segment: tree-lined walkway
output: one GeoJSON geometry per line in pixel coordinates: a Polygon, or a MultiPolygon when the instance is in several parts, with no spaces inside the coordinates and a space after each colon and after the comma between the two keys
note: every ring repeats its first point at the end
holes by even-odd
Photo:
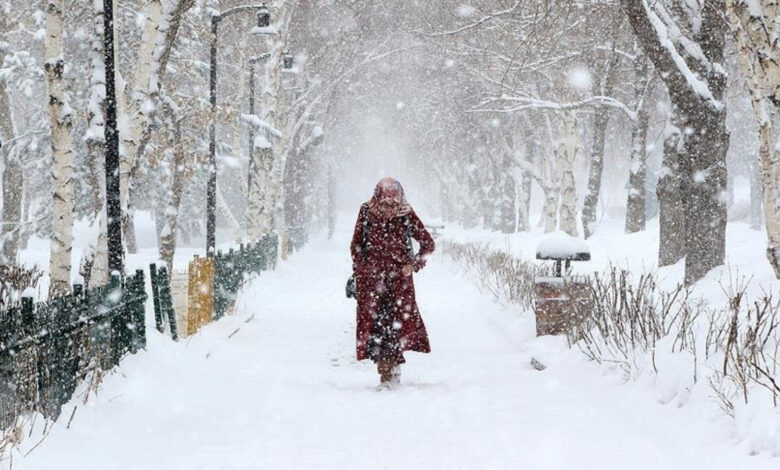
{"type": "MultiPolygon", "coordinates": [[[[501,307],[457,274],[454,266],[437,254],[417,277],[418,300],[431,337],[432,355],[409,354],[400,389],[378,392],[373,364],[354,361],[354,304],[343,296],[343,283],[349,271],[346,230],[331,241],[318,240],[272,272],[263,274],[243,291],[236,314],[206,327],[198,336],[177,344],[154,334],[147,351],[123,362],[120,373],[107,378],[98,397],[78,408],[69,429],[64,429],[74,404],[68,405],[47,439],[25,459],[15,458],[14,469],[171,469],[372,468],[692,469],[777,468],[767,456],[749,457],[743,449],[725,443],[726,437],[709,423],[694,423],[688,411],[660,405],[628,386],[619,386],[573,354],[549,353],[550,367],[541,373],[529,367],[530,351],[555,345],[532,339],[533,324],[527,313],[501,307]]],[[[27,439],[26,450],[36,441],[27,439]]]]}

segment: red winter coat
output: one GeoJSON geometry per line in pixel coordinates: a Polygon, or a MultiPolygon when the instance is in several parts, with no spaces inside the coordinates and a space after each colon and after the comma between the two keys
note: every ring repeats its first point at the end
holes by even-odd
{"type": "Polygon", "coordinates": [[[388,220],[381,220],[368,210],[368,204],[363,204],[356,223],[350,248],[353,262],[353,269],[356,275],[357,296],[357,360],[367,359],[367,345],[380,301],[390,302],[394,311],[394,320],[400,324],[399,338],[401,351],[409,350],[426,353],[431,352],[426,330],[416,303],[413,276],[404,277],[401,273],[401,267],[406,264],[411,264],[416,272],[424,267],[426,258],[434,251],[435,243],[414,211],[408,213],[408,229],[403,217],[395,217],[388,220]],[[364,258],[361,253],[365,216],[370,222],[367,253],[364,258]],[[420,244],[419,252],[412,258],[409,253],[407,245],[407,233],[420,244]]]}

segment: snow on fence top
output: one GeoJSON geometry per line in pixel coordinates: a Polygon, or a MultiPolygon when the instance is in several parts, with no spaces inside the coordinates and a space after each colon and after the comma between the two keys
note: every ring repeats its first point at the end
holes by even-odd
{"type": "Polygon", "coordinates": [[[587,261],[591,258],[588,244],[584,240],[573,237],[562,231],[557,231],[551,233],[544,238],[537,248],[536,258],[542,260],[564,260],[587,261]]]}

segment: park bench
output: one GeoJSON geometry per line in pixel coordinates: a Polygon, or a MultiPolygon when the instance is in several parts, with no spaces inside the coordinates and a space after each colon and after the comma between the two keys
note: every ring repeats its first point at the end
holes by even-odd
{"type": "Polygon", "coordinates": [[[591,257],[589,247],[584,240],[569,236],[563,232],[556,232],[546,237],[537,248],[536,259],[554,262],[550,270],[537,278],[535,284],[536,301],[534,306],[537,336],[561,334],[576,328],[588,314],[591,308],[590,294],[587,279],[583,276],[572,276],[570,270],[572,261],[589,261],[591,257]]]}

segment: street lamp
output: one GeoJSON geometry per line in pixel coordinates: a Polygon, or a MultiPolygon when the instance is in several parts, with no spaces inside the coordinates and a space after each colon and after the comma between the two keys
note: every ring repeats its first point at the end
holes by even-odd
{"type": "Polygon", "coordinates": [[[257,26],[260,28],[266,28],[270,26],[270,13],[268,8],[264,3],[257,11],[257,26]]]}
{"type": "Polygon", "coordinates": [[[207,184],[207,209],[206,213],[207,249],[207,256],[215,255],[216,205],[216,186],[217,178],[216,155],[216,118],[217,96],[216,92],[217,70],[217,38],[219,25],[222,20],[235,14],[251,11],[255,11],[257,18],[257,27],[253,29],[253,33],[262,34],[273,34],[270,30],[270,13],[267,4],[247,5],[233,8],[220,13],[213,14],[211,18],[210,63],[210,96],[211,114],[209,130],[209,176],[207,184]]]}
{"type": "Polygon", "coordinates": [[[283,65],[284,69],[289,70],[293,68],[293,64],[294,60],[293,55],[288,51],[284,51],[283,54],[283,65]]]}

